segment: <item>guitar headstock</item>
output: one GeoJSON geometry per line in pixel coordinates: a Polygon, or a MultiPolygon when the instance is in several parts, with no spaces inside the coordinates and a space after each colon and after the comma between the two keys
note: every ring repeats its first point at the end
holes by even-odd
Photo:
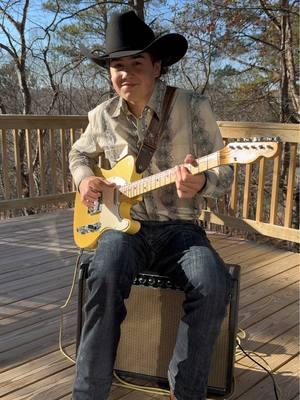
{"type": "Polygon", "coordinates": [[[262,137],[258,138],[241,139],[231,142],[220,151],[220,155],[222,162],[227,163],[225,164],[236,163],[245,164],[252,163],[262,157],[271,158],[275,157],[279,153],[280,145],[281,141],[279,137],[262,137]]]}

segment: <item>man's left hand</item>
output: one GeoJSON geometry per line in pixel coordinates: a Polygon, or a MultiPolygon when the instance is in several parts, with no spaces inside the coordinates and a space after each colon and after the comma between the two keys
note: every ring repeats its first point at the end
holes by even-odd
{"type": "MultiPolygon", "coordinates": [[[[176,169],[176,183],[177,193],[179,198],[191,198],[195,196],[204,186],[206,182],[206,177],[204,173],[196,175],[192,175],[188,169],[184,166],[177,166],[176,169]]],[[[197,166],[197,163],[194,157],[189,153],[185,158],[184,163],[194,165],[192,166],[197,166]]]]}

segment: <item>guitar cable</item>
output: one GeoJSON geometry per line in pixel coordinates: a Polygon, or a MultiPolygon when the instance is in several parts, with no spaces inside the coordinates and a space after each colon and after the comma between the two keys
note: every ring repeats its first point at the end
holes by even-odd
{"type": "MultiPolygon", "coordinates": [[[[269,375],[272,380],[274,394],[275,396],[275,400],[280,400],[282,397],[281,391],[275,379],[274,372],[266,360],[261,356],[257,353],[253,351],[246,351],[241,344],[241,340],[246,338],[246,333],[243,329],[239,328],[238,331],[236,339],[236,350],[235,355],[243,355],[247,357],[253,362],[265,371],[269,375]],[[266,366],[262,365],[261,363],[254,359],[254,357],[258,358],[263,361],[263,362],[266,366]]],[[[233,394],[226,400],[230,400],[230,399],[234,394],[233,392],[233,394]]]]}
{"type": "Polygon", "coordinates": [[[72,298],[77,280],[79,269],[80,261],[84,251],[84,249],[80,249],[79,253],[77,257],[75,266],[71,285],[69,292],[69,293],[65,302],[61,307],[60,305],[60,318],[59,339],[59,348],[61,353],[70,361],[75,364],[76,363],[74,359],[70,356],[68,355],[64,349],[62,344],[63,340],[64,324],[64,311],[68,306],[72,298]]]}

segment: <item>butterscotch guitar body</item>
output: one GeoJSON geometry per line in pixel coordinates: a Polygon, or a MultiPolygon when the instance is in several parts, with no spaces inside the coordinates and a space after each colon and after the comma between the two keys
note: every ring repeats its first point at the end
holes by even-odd
{"type": "MultiPolygon", "coordinates": [[[[117,189],[108,187],[104,187],[98,206],[91,209],[86,207],[81,201],[79,192],[76,193],[75,204],[73,230],[75,243],[79,248],[94,249],[97,245],[99,237],[106,231],[110,229],[126,232],[133,234],[137,232],[140,228],[140,223],[131,219],[130,212],[132,205],[141,200],[141,196],[134,199],[130,199],[125,196],[117,189]]],[[[114,182],[119,186],[122,186],[140,179],[141,176],[135,172],[135,161],[132,156],[128,156],[119,162],[116,166],[109,170],[102,169],[98,171],[98,176],[103,176],[108,180],[114,182]]]]}

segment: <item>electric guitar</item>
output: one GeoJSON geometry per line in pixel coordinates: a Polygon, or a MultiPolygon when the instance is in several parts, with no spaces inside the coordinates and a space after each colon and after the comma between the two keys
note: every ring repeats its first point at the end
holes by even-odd
{"type": "MultiPolygon", "coordinates": [[[[101,176],[110,181],[116,183],[116,187],[104,187],[99,198],[92,207],[88,208],[81,201],[79,192],[76,193],[75,202],[73,228],[75,244],[80,248],[92,249],[96,247],[99,238],[105,230],[113,229],[129,233],[134,235],[140,228],[140,223],[132,219],[130,215],[131,206],[142,200],[143,194],[165,186],[175,182],[176,178],[175,167],[153,175],[142,178],[141,174],[136,173],[135,166],[135,160],[133,156],[126,156],[115,165],[112,169],[108,170],[99,168],[96,172],[96,176],[101,176]]],[[[235,141],[228,144],[221,150],[200,158],[196,159],[197,167],[190,164],[182,164],[189,170],[191,174],[195,175],[221,165],[240,163],[238,164],[245,164],[252,163],[262,157],[271,158],[277,155],[279,151],[279,138],[255,138],[251,140],[235,141]]]]}

